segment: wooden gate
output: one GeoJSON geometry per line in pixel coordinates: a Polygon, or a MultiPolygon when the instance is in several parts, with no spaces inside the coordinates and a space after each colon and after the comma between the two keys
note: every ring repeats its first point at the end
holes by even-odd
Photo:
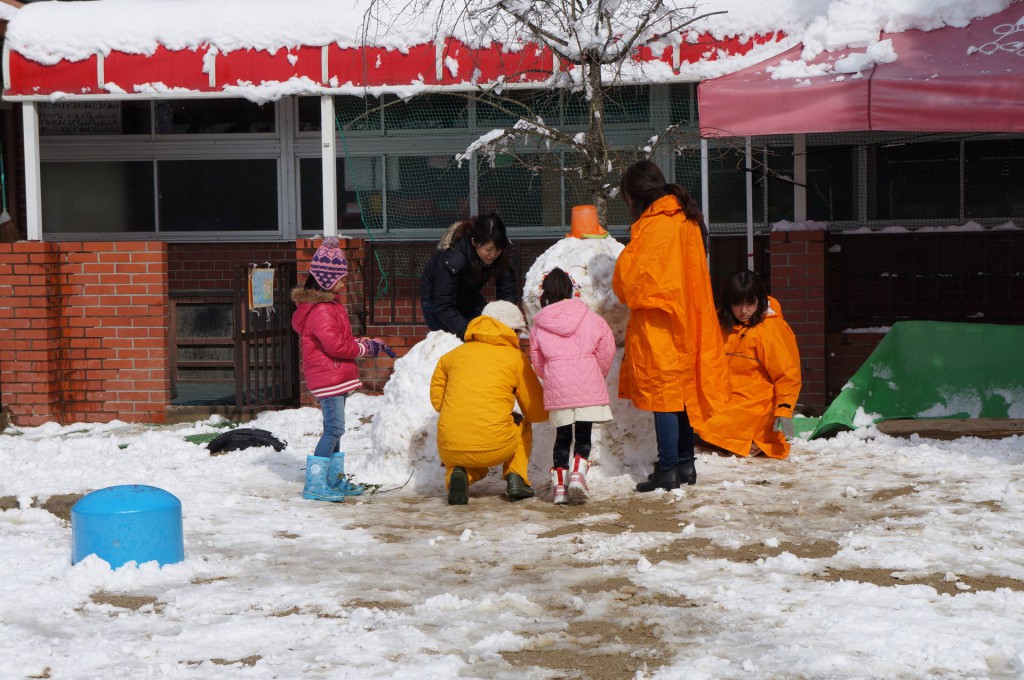
{"type": "Polygon", "coordinates": [[[236,408],[250,410],[298,407],[300,395],[298,338],[291,328],[291,319],[294,306],[289,294],[296,279],[296,263],[287,261],[252,265],[243,265],[236,268],[234,319],[235,384],[236,408]]]}

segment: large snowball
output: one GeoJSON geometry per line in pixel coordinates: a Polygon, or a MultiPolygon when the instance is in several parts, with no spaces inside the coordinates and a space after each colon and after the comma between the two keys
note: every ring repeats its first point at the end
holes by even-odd
{"type": "Polygon", "coordinates": [[[612,278],[616,261],[624,246],[612,237],[598,239],[584,239],[567,237],[557,242],[537,258],[527,273],[523,293],[523,303],[529,323],[540,308],[541,286],[543,275],[556,267],[563,269],[573,278],[580,290],[581,296],[590,308],[606,320],[614,333],[617,345],[622,346],[630,310],[619,302],[612,289],[612,278]]]}
{"type": "Polygon", "coordinates": [[[371,438],[375,470],[382,479],[402,479],[414,474],[414,487],[421,491],[436,492],[436,486],[444,486],[444,470],[441,466],[436,444],[437,414],[430,402],[430,382],[438,360],[444,354],[462,344],[456,336],[444,331],[433,331],[395,362],[392,374],[384,388],[379,410],[372,423],[371,438]]]}

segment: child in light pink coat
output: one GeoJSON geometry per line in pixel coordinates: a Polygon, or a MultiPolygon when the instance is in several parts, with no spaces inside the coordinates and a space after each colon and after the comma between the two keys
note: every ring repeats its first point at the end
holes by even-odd
{"type": "Polygon", "coordinates": [[[530,355],[535,371],[543,382],[545,407],[556,430],[551,473],[554,504],[585,502],[589,492],[586,480],[589,464],[593,423],[610,421],[612,417],[605,379],[611,367],[615,351],[614,336],[606,321],[591,310],[579,296],[572,278],[560,268],[555,268],[545,275],[542,284],[541,309],[534,317],[530,337],[530,355]],[[570,461],[569,451],[575,428],[574,455],[570,461]]]}

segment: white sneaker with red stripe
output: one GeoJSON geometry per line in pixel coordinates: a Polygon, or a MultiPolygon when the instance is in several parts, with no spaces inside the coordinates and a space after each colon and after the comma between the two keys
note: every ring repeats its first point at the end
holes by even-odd
{"type": "Polygon", "coordinates": [[[589,461],[577,455],[572,459],[569,477],[568,490],[569,499],[571,503],[584,503],[587,499],[589,494],[589,490],[586,479],[586,475],[589,470],[589,461]]]}
{"type": "Polygon", "coordinates": [[[568,475],[568,470],[565,468],[550,468],[553,499],[553,504],[565,504],[569,502],[568,488],[566,484],[566,480],[568,475]]]}

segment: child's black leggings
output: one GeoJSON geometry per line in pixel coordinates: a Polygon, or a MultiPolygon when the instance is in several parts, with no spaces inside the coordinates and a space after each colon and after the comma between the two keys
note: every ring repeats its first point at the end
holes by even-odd
{"type": "Polygon", "coordinates": [[[553,449],[553,466],[557,468],[568,468],[570,459],[569,452],[569,445],[573,440],[573,429],[575,425],[575,444],[573,448],[574,454],[589,460],[591,445],[592,422],[578,421],[572,424],[557,427],[555,441],[553,449]]]}

